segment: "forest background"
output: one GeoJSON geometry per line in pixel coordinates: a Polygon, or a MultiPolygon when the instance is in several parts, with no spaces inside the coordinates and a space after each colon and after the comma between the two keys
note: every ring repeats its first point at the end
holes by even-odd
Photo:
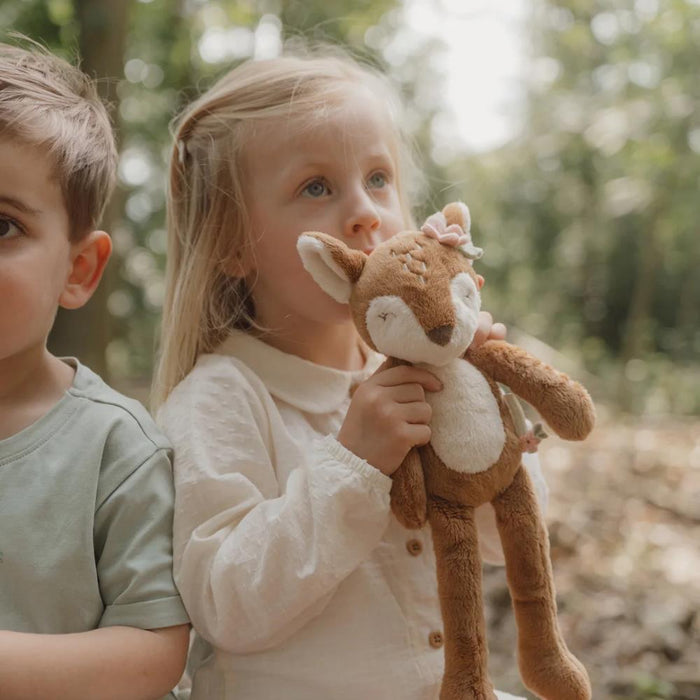
{"type": "MultiPolygon", "coordinates": [[[[575,446],[549,440],[543,444],[542,459],[552,491],[548,515],[563,627],[570,643],[591,670],[596,698],[666,698],[700,700],[700,372],[696,361],[700,350],[700,2],[696,0],[525,0],[526,67],[513,104],[518,111],[518,133],[493,148],[471,148],[450,137],[446,98],[445,46],[440,35],[417,34],[407,21],[407,11],[424,0],[2,0],[0,10],[3,41],[21,32],[73,61],[79,54],[84,69],[99,78],[100,90],[111,105],[121,151],[118,189],[105,218],[117,252],[98,294],[83,311],[60,314],[49,342],[56,353],[76,355],[124,391],[146,400],[155,357],[162,296],[165,244],[164,186],[169,150],[168,124],[178,110],[239,60],[276,54],[284,43],[300,39],[338,42],[386,70],[400,87],[407,105],[408,124],[422,158],[428,186],[416,207],[419,217],[456,198],[470,203],[474,239],[487,253],[479,265],[488,282],[484,294],[486,307],[509,327],[509,337],[582,380],[593,391],[600,423],[587,443],[575,446]]],[[[487,570],[492,667],[505,688],[522,693],[513,659],[514,633],[502,570],[487,570]]],[[[447,25],[456,18],[477,21],[484,2],[434,0],[447,25]]],[[[463,65],[464,78],[480,65],[463,65]]]]}

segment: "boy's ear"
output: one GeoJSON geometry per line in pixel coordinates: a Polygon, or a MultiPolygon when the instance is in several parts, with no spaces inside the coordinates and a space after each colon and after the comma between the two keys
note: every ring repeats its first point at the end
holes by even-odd
{"type": "Polygon", "coordinates": [[[308,232],[301,235],[297,242],[297,248],[305,268],[311,275],[316,282],[327,294],[340,303],[349,303],[353,285],[359,279],[368,256],[361,251],[350,249],[343,243],[330,235],[316,232],[308,232]]]}
{"type": "Polygon", "coordinates": [[[71,252],[71,269],[59,301],[60,306],[67,309],[76,309],[82,307],[91,297],[98,285],[112,250],[112,243],[109,235],[103,231],[93,231],[73,245],[71,252]]]}

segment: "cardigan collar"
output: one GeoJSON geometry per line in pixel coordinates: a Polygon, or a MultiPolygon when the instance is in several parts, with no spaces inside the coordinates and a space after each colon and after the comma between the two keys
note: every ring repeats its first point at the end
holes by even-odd
{"type": "Polygon", "coordinates": [[[215,352],[231,356],[241,361],[259,377],[272,395],[307,413],[331,413],[343,407],[354,388],[374,373],[384,359],[382,355],[366,347],[367,358],[363,368],[356,371],[341,370],[316,364],[292,354],[284,352],[241,330],[233,330],[215,352]]]}

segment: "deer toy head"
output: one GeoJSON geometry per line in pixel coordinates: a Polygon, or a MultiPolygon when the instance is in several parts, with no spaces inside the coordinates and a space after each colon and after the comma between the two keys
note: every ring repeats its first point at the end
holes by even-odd
{"type": "Polygon", "coordinates": [[[324,291],[337,301],[350,304],[354,321],[364,340],[374,349],[387,356],[410,362],[437,366],[443,365],[464,354],[477,329],[480,306],[480,288],[484,280],[473,272],[472,261],[483,253],[471,243],[469,210],[463,203],[453,203],[428,219],[420,231],[405,231],[382,243],[368,255],[348,247],[340,241],[324,233],[310,232],[300,235],[297,247],[305,268],[324,291]]]}

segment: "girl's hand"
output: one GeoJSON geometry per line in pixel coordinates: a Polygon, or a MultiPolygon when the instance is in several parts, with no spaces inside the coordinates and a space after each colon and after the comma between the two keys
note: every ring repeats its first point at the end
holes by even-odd
{"type": "Polygon", "coordinates": [[[500,323],[493,323],[492,315],[488,312],[484,311],[480,311],[479,316],[479,326],[475,334],[470,347],[475,348],[481,345],[487,340],[504,340],[506,336],[506,328],[504,324],[500,323]]]}
{"type": "Polygon", "coordinates": [[[435,376],[426,370],[411,366],[402,365],[379,371],[357,387],[346,416],[337,437],[338,441],[356,455],[389,476],[399,467],[407,453],[413,446],[426,444],[430,441],[431,431],[428,424],[432,414],[432,409],[425,399],[425,391],[440,391],[443,385],[435,376]]]}

